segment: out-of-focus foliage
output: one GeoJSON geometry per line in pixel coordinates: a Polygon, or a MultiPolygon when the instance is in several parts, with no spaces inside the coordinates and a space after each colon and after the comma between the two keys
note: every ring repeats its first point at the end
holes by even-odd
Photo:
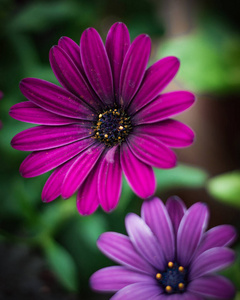
{"type": "Polygon", "coordinates": [[[235,93],[240,91],[240,37],[238,33],[233,31],[217,19],[207,18],[200,23],[200,26],[193,30],[191,33],[168,40],[161,45],[159,51],[159,56],[173,55],[179,57],[183,67],[179,70],[178,79],[184,82],[185,85],[189,87],[194,91],[203,93],[210,92],[219,94],[228,93],[235,93]]]}
{"type": "Polygon", "coordinates": [[[238,170],[239,171],[234,171],[229,173],[225,173],[212,178],[208,181],[207,187],[210,194],[218,200],[237,207],[240,208],[240,171],[238,170]]]}

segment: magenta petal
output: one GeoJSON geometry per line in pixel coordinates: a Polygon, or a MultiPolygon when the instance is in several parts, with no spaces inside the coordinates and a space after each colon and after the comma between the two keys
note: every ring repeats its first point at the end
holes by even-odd
{"type": "Polygon", "coordinates": [[[125,223],[126,229],[131,240],[135,248],[138,253],[157,269],[162,270],[164,269],[166,264],[163,253],[161,250],[161,247],[156,237],[151,230],[144,221],[137,215],[130,213],[125,217],[125,223]]]}
{"type": "Polygon", "coordinates": [[[204,234],[202,240],[195,254],[195,257],[199,255],[203,252],[211,248],[215,247],[219,247],[228,246],[233,243],[234,240],[236,239],[237,235],[236,231],[234,227],[230,225],[222,225],[214,227],[205,233],[204,234]]]}
{"type": "Polygon", "coordinates": [[[198,202],[192,205],[187,211],[184,215],[180,223],[177,235],[177,255],[179,263],[183,266],[187,267],[194,253],[200,242],[203,233],[206,228],[208,222],[209,214],[208,209],[206,205],[198,202]]]}
{"type": "Polygon", "coordinates": [[[156,179],[152,168],[141,161],[135,156],[129,148],[127,143],[121,144],[121,165],[124,173],[129,184],[135,193],[140,197],[144,199],[149,197],[155,193],[156,187],[156,179]]]}
{"type": "Polygon", "coordinates": [[[97,243],[98,248],[108,257],[114,261],[123,265],[132,270],[134,270],[149,274],[156,275],[156,270],[140,255],[138,253],[132,244],[132,243],[128,237],[122,234],[117,233],[113,232],[106,232],[101,235],[98,240],[97,243]]]}
{"type": "Polygon", "coordinates": [[[136,300],[134,299],[141,300],[145,300],[153,298],[151,297],[156,297],[163,293],[162,288],[153,281],[152,283],[153,284],[140,282],[141,283],[135,283],[127,286],[120,290],[112,297],[111,296],[111,300],[136,300]]]}
{"type": "Polygon", "coordinates": [[[166,57],[160,60],[148,68],[146,72],[141,86],[138,92],[133,100],[129,109],[131,113],[134,113],[154,99],[173,78],[176,74],[178,70],[180,65],[180,61],[176,57],[170,56],[171,57],[166,57]]]}
{"type": "Polygon", "coordinates": [[[20,89],[24,96],[31,101],[37,105],[49,111],[63,116],[68,117],[87,120],[93,120],[94,115],[87,105],[82,101],[71,93],[64,89],[56,85],[46,81],[34,78],[26,78],[21,81],[20,85],[20,89]]]}
{"type": "Polygon", "coordinates": [[[210,273],[216,272],[225,268],[234,262],[235,256],[234,251],[228,248],[222,247],[215,247],[217,248],[212,248],[208,250],[207,250],[201,254],[192,261],[191,266],[189,273],[189,278],[192,280],[210,273]]]}
{"type": "Polygon", "coordinates": [[[167,199],[166,206],[168,213],[172,222],[173,227],[175,235],[176,236],[177,236],[177,232],[179,227],[179,225],[186,210],[186,207],[182,200],[178,197],[176,196],[172,196],[167,199]]]}
{"type": "Polygon", "coordinates": [[[91,128],[86,128],[85,124],[81,125],[82,124],[71,124],[73,125],[60,126],[56,127],[50,126],[39,126],[27,129],[15,135],[11,142],[12,147],[19,150],[26,151],[33,151],[49,149],[54,148],[68,144],[85,138],[90,136],[91,128]]]}
{"type": "Polygon", "coordinates": [[[45,184],[42,193],[42,201],[45,202],[49,202],[54,200],[59,196],[61,195],[61,190],[63,181],[68,170],[71,166],[75,160],[76,158],[74,157],[65,163],[54,170],[54,171],[48,179],[45,184]]]}
{"type": "Polygon", "coordinates": [[[119,101],[119,85],[120,75],[124,58],[125,58],[126,53],[130,45],[130,38],[128,30],[125,24],[119,22],[114,24],[113,25],[110,29],[107,36],[106,41],[106,50],[108,55],[112,70],[113,76],[113,82],[115,98],[118,103],[119,101]]]}
{"type": "Polygon", "coordinates": [[[54,73],[61,85],[69,91],[82,99],[86,103],[94,109],[100,108],[100,101],[94,93],[89,87],[84,78],[74,63],[68,55],[63,49],[58,46],[54,46],[50,51],[49,55],[50,61],[51,66],[54,73]]]}
{"type": "Polygon", "coordinates": [[[114,292],[119,290],[130,284],[138,282],[143,282],[152,284],[154,280],[151,276],[145,274],[130,270],[125,267],[119,266],[113,266],[105,268],[99,270],[92,275],[90,279],[90,283],[91,287],[93,290],[102,291],[110,291],[114,292]]]}
{"type": "Polygon", "coordinates": [[[100,36],[97,31],[93,28],[89,28],[84,31],[81,37],[80,44],[80,49],[81,57],[84,69],[89,81],[93,88],[96,93],[105,104],[109,105],[113,104],[114,100],[113,82],[112,73],[109,60],[102,40],[100,36]]]}
{"type": "Polygon", "coordinates": [[[80,54],[80,48],[78,44],[68,37],[64,36],[65,37],[61,37],[58,42],[58,46],[59,46],[66,52],[78,69],[82,75],[82,76],[86,76],[85,75],[82,64],[80,54]]]}
{"type": "Polygon", "coordinates": [[[45,110],[40,107],[29,101],[25,101],[25,102],[18,103],[14,105],[10,108],[9,115],[15,119],[25,122],[42,125],[64,125],[79,122],[79,119],[74,119],[58,115],[45,110]]]}
{"type": "Polygon", "coordinates": [[[159,243],[162,247],[157,250],[163,252],[164,257],[167,262],[175,260],[175,242],[173,229],[170,217],[169,216],[167,210],[165,206],[159,198],[155,197],[145,201],[144,200],[141,211],[141,215],[144,220],[154,234],[157,238],[159,243]]]}
{"type": "Polygon", "coordinates": [[[69,169],[67,173],[63,182],[62,189],[62,197],[66,199],[72,196],[80,186],[83,182],[96,163],[104,149],[104,145],[97,142],[86,149],[78,155],[78,157],[69,169]]]}
{"type": "Polygon", "coordinates": [[[118,203],[120,197],[122,185],[122,173],[118,148],[118,145],[108,150],[101,164],[101,167],[99,172],[98,183],[98,191],[99,195],[100,203],[102,207],[105,211],[109,212],[115,208],[118,203]]]}
{"type": "Polygon", "coordinates": [[[136,127],[136,130],[145,134],[154,136],[155,138],[160,139],[161,142],[170,147],[178,148],[179,147],[184,147],[188,146],[192,144],[194,140],[194,133],[189,127],[182,123],[178,121],[170,119],[166,119],[168,120],[161,121],[157,123],[147,124],[141,125],[136,127]]]}
{"type": "Polygon", "coordinates": [[[229,299],[233,299],[235,295],[235,289],[233,285],[230,281],[223,277],[218,275],[209,275],[194,280],[190,282],[188,286],[188,290],[205,297],[210,297],[216,299],[221,299],[225,300],[229,299]]]}
{"type": "Polygon", "coordinates": [[[125,57],[122,68],[120,78],[120,102],[124,107],[128,106],[131,100],[137,91],[142,81],[148,61],[150,56],[151,48],[151,41],[149,36],[142,34],[137,37],[133,42],[130,47],[125,57]]]}
{"type": "Polygon", "coordinates": [[[22,163],[20,167],[20,172],[23,177],[34,177],[45,173],[62,164],[93,144],[94,142],[93,138],[88,138],[74,143],[57,148],[53,149],[35,152],[31,153],[22,163]]]}
{"type": "Polygon", "coordinates": [[[155,137],[140,133],[134,134],[128,138],[128,144],[130,148],[136,157],[145,163],[154,167],[161,168],[165,169],[174,167],[176,164],[176,156],[173,151],[163,144],[157,139],[155,137]]]}
{"type": "Polygon", "coordinates": [[[195,97],[192,93],[185,91],[174,91],[176,92],[171,92],[160,95],[144,107],[133,116],[132,121],[136,124],[140,125],[138,124],[152,123],[160,121],[166,119],[183,111],[190,107],[195,101],[195,97]]]}
{"type": "Polygon", "coordinates": [[[77,208],[80,214],[83,215],[89,215],[95,212],[99,205],[98,186],[98,178],[99,172],[101,165],[102,159],[102,155],[98,160],[89,174],[81,186],[78,191],[77,198],[77,208]]]}

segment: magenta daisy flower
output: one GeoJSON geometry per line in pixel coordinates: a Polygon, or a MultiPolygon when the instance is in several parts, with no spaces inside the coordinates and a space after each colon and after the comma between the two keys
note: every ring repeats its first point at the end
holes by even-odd
{"type": "Polygon", "coordinates": [[[233,227],[229,225],[223,225],[215,227],[205,232],[208,221],[209,213],[206,205],[202,203],[196,203],[187,210],[183,202],[177,197],[168,198],[166,206],[157,197],[144,201],[142,207],[141,218],[135,214],[128,214],[125,220],[126,229],[129,237],[118,233],[112,232],[103,233],[97,241],[98,248],[107,256],[123,266],[113,266],[102,269],[93,274],[90,280],[91,286],[95,291],[105,291],[118,292],[110,299],[119,300],[164,300],[197,300],[213,298],[218,299],[232,299],[235,293],[235,289],[231,282],[224,277],[216,274],[216,272],[230,265],[234,260],[234,252],[226,247],[234,241],[236,233],[233,227]]]}
{"type": "Polygon", "coordinates": [[[83,32],[79,46],[69,38],[63,36],[57,45],[50,50],[50,63],[54,73],[62,87],[36,78],[24,78],[20,84],[20,90],[29,101],[14,105],[10,111],[10,115],[17,120],[41,125],[18,133],[12,140],[12,145],[16,150],[33,151],[21,164],[20,171],[23,177],[34,177],[55,169],[45,184],[42,194],[42,201],[49,202],[60,196],[67,199],[77,191],[77,208],[81,214],[92,214],[100,204],[105,211],[110,211],[116,207],[120,196],[123,172],[133,191],[141,198],[146,198],[154,194],[156,183],[152,167],[163,168],[173,168],[176,163],[176,157],[170,147],[187,147],[193,142],[194,134],[190,128],[178,121],[169,118],[189,108],[194,103],[194,95],[186,91],[179,91],[160,94],[164,87],[173,79],[179,68],[179,60],[174,57],[165,57],[146,69],[151,51],[151,40],[146,34],[139,35],[131,44],[127,27],[122,23],[116,23],[109,30],[105,45],[95,28],[89,28],[83,32]]]}

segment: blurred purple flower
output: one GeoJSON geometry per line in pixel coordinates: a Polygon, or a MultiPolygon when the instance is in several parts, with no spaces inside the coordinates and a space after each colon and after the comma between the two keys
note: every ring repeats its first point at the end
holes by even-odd
{"type": "Polygon", "coordinates": [[[193,205],[187,210],[183,202],[177,197],[170,197],[165,206],[160,199],[155,197],[145,201],[142,206],[141,218],[135,214],[128,214],[125,220],[126,229],[129,237],[113,232],[104,233],[99,237],[97,244],[100,250],[110,258],[123,266],[113,266],[102,269],[93,274],[90,280],[91,286],[94,290],[117,292],[111,299],[118,300],[151,300],[179,300],[196,300],[213,298],[226,300],[234,297],[235,289],[231,282],[224,277],[214,273],[234,263],[234,252],[226,247],[234,241],[236,233],[233,227],[229,225],[217,226],[205,232],[208,223],[209,213],[206,205],[198,202],[193,205]]]}
{"type": "Polygon", "coordinates": [[[13,148],[25,151],[34,151],[21,163],[20,170],[23,177],[35,177],[56,168],[47,181],[43,189],[42,198],[44,202],[52,201],[60,195],[65,199],[70,197],[77,191],[77,208],[81,214],[92,214],[100,204],[105,211],[110,211],[115,208],[120,198],[122,182],[122,170],[134,192],[141,198],[146,198],[154,194],[156,185],[155,176],[152,167],[163,168],[173,168],[176,163],[176,156],[169,147],[186,147],[193,143],[194,134],[190,128],[178,121],[168,118],[189,108],[194,103],[194,95],[186,90],[159,94],[173,78],[179,69],[179,60],[175,57],[167,57],[160,60],[146,70],[151,50],[151,42],[149,36],[142,34],[131,43],[127,27],[122,23],[116,23],[110,29],[104,46],[100,36],[94,28],[89,28],[83,32],[79,46],[69,38],[63,36],[57,45],[50,50],[50,64],[62,87],[36,78],[24,78],[20,84],[21,93],[30,101],[15,104],[10,111],[10,115],[17,120],[41,125],[28,129],[16,135],[12,141],[13,148]]]}

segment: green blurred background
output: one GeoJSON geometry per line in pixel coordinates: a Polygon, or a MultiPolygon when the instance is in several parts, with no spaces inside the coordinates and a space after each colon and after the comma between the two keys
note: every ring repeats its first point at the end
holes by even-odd
{"type": "MultiPolygon", "coordinates": [[[[0,156],[1,160],[0,175],[1,208],[0,213],[0,299],[32,300],[39,299],[50,300],[109,299],[110,295],[98,294],[91,291],[88,285],[89,276],[98,269],[113,264],[96,248],[96,240],[103,231],[117,231],[125,234],[124,217],[129,212],[139,213],[142,201],[133,194],[125,181],[119,206],[112,214],[106,214],[100,208],[93,216],[83,217],[76,212],[75,196],[66,201],[58,199],[48,204],[42,204],[40,197],[42,188],[49,174],[45,174],[36,178],[25,179],[20,176],[18,169],[21,162],[28,154],[11,148],[10,141],[15,134],[31,126],[10,118],[8,114],[9,108],[14,104],[25,100],[18,89],[19,81],[25,77],[36,77],[57,83],[49,65],[48,52],[52,45],[56,44],[61,36],[69,36],[78,43],[83,30],[89,27],[95,27],[101,34],[104,40],[108,30],[115,21],[123,21],[128,27],[132,38],[141,33],[148,33],[153,41],[151,63],[167,55],[175,55],[181,59],[181,68],[174,82],[166,90],[187,89],[197,94],[197,102],[194,107],[177,118],[192,127],[196,133],[196,141],[192,147],[176,150],[180,164],[173,170],[156,170],[158,185],[157,195],[165,201],[169,195],[178,194],[188,206],[197,201],[207,202],[211,213],[210,227],[226,223],[234,225],[239,231],[240,225],[240,50],[240,23],[239,16],[240,4],[236,1],[147,0],[79,0],[58,1],[14,0],[0,0],[0,89],[5,94],[0,103],[0,116],[3,126],[0,132],[0,156]]],[[[238,253],[236,264],[224,272],[240,291],[240,264],[238,253]]],[[[240,253],[239,240],[233,247],[240,253]]]]}

